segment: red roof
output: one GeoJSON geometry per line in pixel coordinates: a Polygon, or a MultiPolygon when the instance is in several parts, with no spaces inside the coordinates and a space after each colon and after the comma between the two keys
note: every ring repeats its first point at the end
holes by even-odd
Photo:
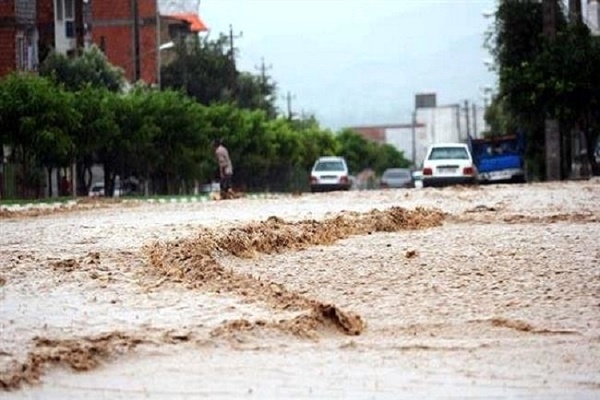
{"type": "Polygon", "coordinates": [[[194,13],[180,13],[176,14],[170,14],[166,16],[179,20],[190,23],[190,30],[193,32],[197,32],[208,31],[208,29],[204,23],[203,23],[198,15],[194,13]]]}

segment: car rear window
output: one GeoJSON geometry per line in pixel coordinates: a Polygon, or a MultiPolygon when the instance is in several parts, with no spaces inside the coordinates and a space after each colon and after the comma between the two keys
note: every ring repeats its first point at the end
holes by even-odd
{"type": "Polygon", "coordinates": [[[316,165],[314,169],[316,171],[343,171],[345,170],[344,165],[341,161],[319,161],[316,165]]]}
{"type": "Polygon", "coordinates": [[[399,179],[404,178],[410,178],[411,176],[409,172],[407,171],[386,171],[383,176],[385,178],[399,179]]]}
{"type": "Polygon", "coordinates": [[[462,147],[436,147],[432,149],[432,150],[428,159],[431,160],[455,159],[462,160],[468,160],[469,158],[468,154],[466,149],[462,147]]]}

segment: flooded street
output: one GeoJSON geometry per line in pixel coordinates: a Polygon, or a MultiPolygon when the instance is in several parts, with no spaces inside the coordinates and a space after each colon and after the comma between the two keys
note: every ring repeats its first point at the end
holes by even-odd
{"type": "Polygon", "coordinates": [[[600,181],[409,190],[357,191],[199,202],[84,202],[51,209],[0,209],[0,390],[3,398],[57,399],[264,398],[561,398],[594,399],[600,394],[600,181]]]}

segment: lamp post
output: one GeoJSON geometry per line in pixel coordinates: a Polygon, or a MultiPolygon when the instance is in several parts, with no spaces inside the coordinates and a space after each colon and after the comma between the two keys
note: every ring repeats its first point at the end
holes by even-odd
{"type": "Polygon", "coordinates": [[[161,58],[161,51],[173,48],[175,45],[173,41],[171,41],[162,44],[158,46],[157,55],[157,82],[159,91],[162,87],[161,72],[162,59],[161,58]]]}

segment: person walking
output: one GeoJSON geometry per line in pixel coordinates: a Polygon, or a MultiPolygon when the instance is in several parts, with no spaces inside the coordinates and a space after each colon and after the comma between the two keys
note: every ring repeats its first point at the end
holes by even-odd
{"type": "Polygon", "coordinates": [[[224,145],[221,139],[213,140],[213,145],[217,162],[219,167],[220,181],[219,179],[221,199],[225,199],[229,198],[232,194],[232,181],[233,169],[231,160],[227,149],[224,145]]]}

